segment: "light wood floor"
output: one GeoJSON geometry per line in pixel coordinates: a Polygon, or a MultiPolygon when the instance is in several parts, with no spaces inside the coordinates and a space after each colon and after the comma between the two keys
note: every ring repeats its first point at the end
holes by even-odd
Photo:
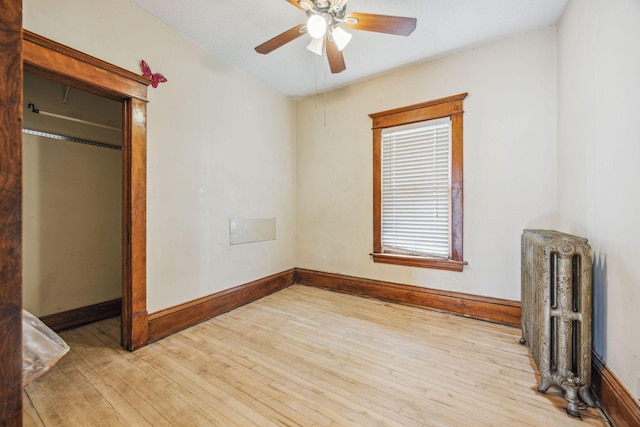
{"type": "Polygon", "coordinates": [[[72,349],[53,369],[24,388],[24,425],[69,426],[216,426],[373,426],[607,426],[606,421],[597,409],[583,409],[583,421],[567,416],[561,394],[541,395],[535,391],[537,381],[534,366],[525,346],[518,345],[519,329],[296,285],[150,345],[132,354],[119,349],[119,319],[106,320],[61,334],[72,349]]]}

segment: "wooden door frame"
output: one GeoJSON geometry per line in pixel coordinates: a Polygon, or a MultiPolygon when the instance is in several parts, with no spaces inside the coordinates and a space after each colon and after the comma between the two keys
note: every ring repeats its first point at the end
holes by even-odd
{"type": "Polygon", "coordinates": [[[22,426],[22,268],[22,231],[22,91],[22,0],[0,0],[0,78],[0,362],[0,425],[14,427],[22,426]]]}
{"type": "MultiPolygon", "coordinates": [[[[22,147],[21,125],[22,117],[22,71],[28,71],[46,78],[122,102],[123,106],[122,193],[122,330],[121,334],[123,347],[132,351],[148,344],[148,314],[146,308],[146,120],[147,88],[150,80],[30,32],[23,29],[21,50],[22,58],[21,65],[8,72],[20,74],[8,76],[10,81],[20,85],[20,94],[9,117],[13,120],[18,113],[19,138],[15,137],[13,128],[11,138],[2,149],[12,161],[3,167],[2,176],[11,178],[12,196],[7,200],[3,197],[1,210],[11,212],[11,233],[3,232],[0,237],[3,248],[3,261],[14,273],[2,280],[13,279],[12,295],[16,301],[10,314],[3,310],[3,316],[13,316],[10,327],[15,330],[15,316],[21,322],[21,308],[22,232],[21,228],[22,206],[22,147]],[[4,248],[13,248],[10,254],[4,248]]],[[[11,345],[16,349],[21,368],[22,349],[20,333],[11,345]]],[[[21,398],[21,369],[19,387],[21,398]]]]}
{"type": "Polygon", "coordinates": [[[124,133],[123,150],[123,283],[122,345],[131,351],[146,345],[148,341],[148,314],[146,310],[146,97],[149,80],[125,70],[26,31],[22,27],[22,0],[0,0],[0,106],[0,361],[0,426],[22,426],[22,244],[22,156],[23,70],[27,69],[48,78],[90,91],[123,102],[124,133]]]}
{"type": "Polygon", "coordinates": [[[123,279],[122,288],[122,344],[125,349],[134,350],[146,345],[148,341],[148,314],[146,308],[146,112],[148,79],[23,29],[23,43],[22,47],[24,70],[61,83],[123,102],[122,198],[123,279]]]}

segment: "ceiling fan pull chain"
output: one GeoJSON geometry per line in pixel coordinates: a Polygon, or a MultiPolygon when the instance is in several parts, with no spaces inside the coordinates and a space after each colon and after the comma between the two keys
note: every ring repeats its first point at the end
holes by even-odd
{"type": "Polygon", "coordinates": [[[314,89],[316,96],[318,93],[318,58],[317,60],[318,56],[316,55],[314,55],[314,89]]]}
{"type": "Polygon", "coordinates": [[[327,114],[326,107],[327,103],[326,99],[327,95],[327,76],[326,67],[322,67],[323,71],[324,80],[323,97],[323,116],[324,126],[326,129],[327,123],[327,114]]]}

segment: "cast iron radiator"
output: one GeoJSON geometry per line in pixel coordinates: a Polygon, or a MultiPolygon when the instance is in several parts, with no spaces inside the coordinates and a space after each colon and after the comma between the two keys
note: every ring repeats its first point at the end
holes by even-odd
{"type": "Polygon", "coordinates": [[[521,239],[521,258],[522,344],[528,344],[541,376],[538,391],[544,393],[552,386],[560,387],[568,404],[567,411],[571,416],[579,416],[578,408],[581,402],[594,407],[594,401],[590,394],[591,378],[592,260],[590,248],[586,239],[551,230],[524,230],[521,239]]]}

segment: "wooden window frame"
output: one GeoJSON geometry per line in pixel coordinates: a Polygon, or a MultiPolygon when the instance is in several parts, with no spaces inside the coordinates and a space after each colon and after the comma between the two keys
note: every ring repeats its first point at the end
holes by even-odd
{"type": "Polygon", "coordinates": [[[372,120],[373,142],[373,220],[374,246],[371,255],[374,262],[457,271],[461,272],[467,263],[463,259],[463,101],[468,94],[464,93],[448,97],[396,109],[370,114],[372,120]],[[382,159],[381,152],[382,130],[387,128],[435,119],[449,117],[451,121],[451,181],[450,244],[449,259],[444,259],[385,252],[382,246],[382,227],[381,166],[382,159]]]}

